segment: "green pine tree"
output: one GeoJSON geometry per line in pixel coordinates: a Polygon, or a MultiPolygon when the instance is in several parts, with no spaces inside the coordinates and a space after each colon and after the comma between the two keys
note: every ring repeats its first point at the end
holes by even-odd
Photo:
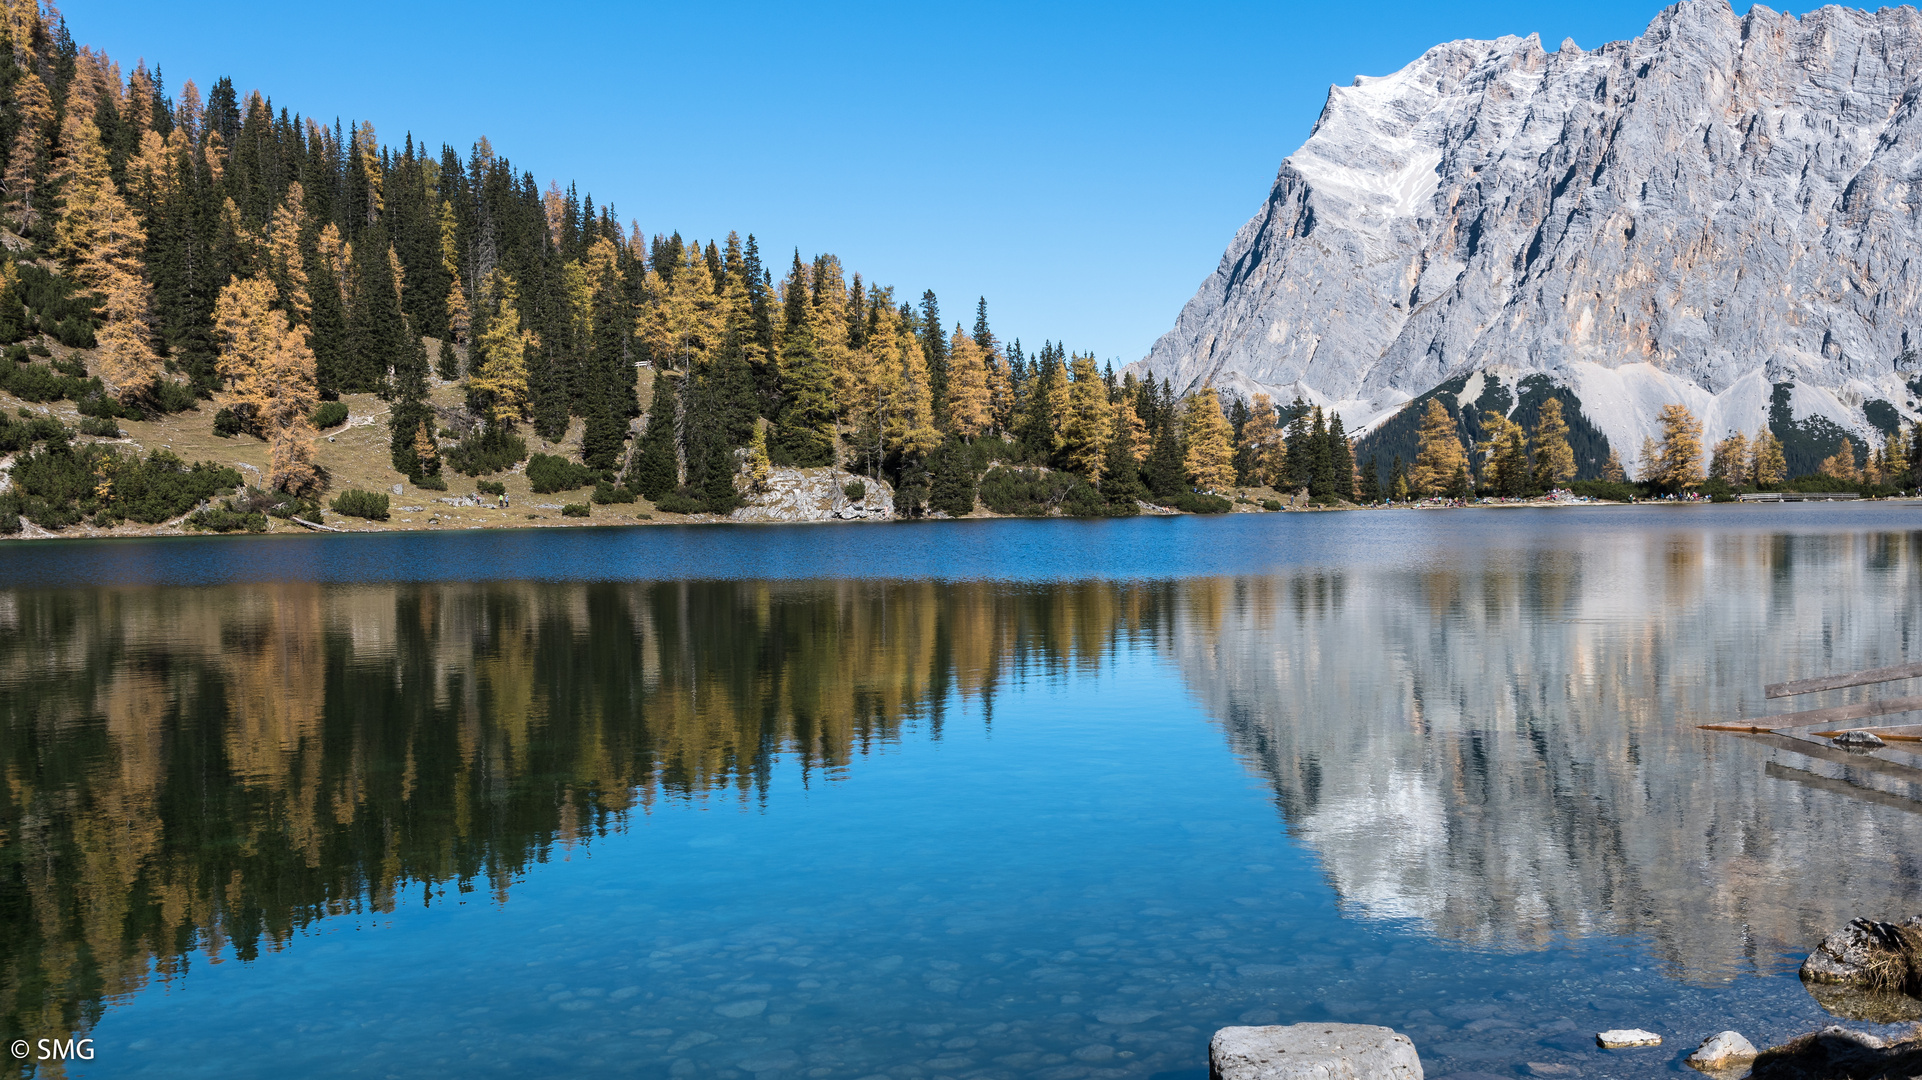
{"type": "Polygon", "coordinates": [[[1162,422],[1149,453],[1145,468],[1148,488],[1157,500],[1164,501],[1175,497],[1188,489],[1185,464],[1185,452],[1180,440],[1172,408],[1161,412],[1162,422]]]}
{"type": "Polygon", "coordinates": [[[1340,415],[1331,413],[1326,440],[1326,451],[1331,484],[1331,493],[1348,502],[1356,502],[1355,472],[1352,448],[1346,436],[1340,415]]]}
{"type": "Polygon", "coordinates": [[[972,451],[957,435],[952,435],[929,457],[930,489],[928,504],[931,509],[959,517],[973,511],[976,499],[977,481],[973,466],[972,451]]]}
{"type": "Polygon", "coordinates": [[[645,430],[638,441],[624,483],[631,490],[651,500],[656,500],[679,487],[679,478],[676,457],[675,421],[677,405],[675,398],[675,377],[657,371],[645,430]]]}
{"type": "Polygon", "coordinates": [[[835,418],[831,374],[815,349],[812,306],[808,301],[805,270],[796,254],[793,272],[786,288],[787,298],[781,354],[783,406],[776,422],[775,443],[771,450],[777,462],[802,467],[828,466],[833,461],[833,427],[835,418]]]}
{"type": "Polygon", "coordinates": [[[1107,515],[1116,517],[1137,515],[1140,509],[1137,501],[1146,498],[1147,492],[1141,481],[1139,467],[1133,458],[1129,442],[1129,434],[1125,425],[1117,424],[1107,447],[1099,490],[1107,505],[1107,515]]]}
{"type": "Polygon", "coordinates": [[[393,381],[393,402],[389,414],[391,462],[395,470],[417,481],[421,477],[422,467],[416,448],[416,441],[423,424],[432,424],[434,415],[427,402],[428,363],[424,343],[418,335],[409,334],[414,346],[394,368],[393,381]]]}

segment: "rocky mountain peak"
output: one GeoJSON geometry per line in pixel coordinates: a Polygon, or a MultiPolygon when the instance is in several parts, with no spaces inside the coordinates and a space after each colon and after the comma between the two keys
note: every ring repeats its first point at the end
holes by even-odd
{"type": "Polygon", "coordinates": [[[1191,386],[1305,399],[1340,412],[1351,430],[1380,431],[1408,404],[1439,394],[1451,408],[1487,405],[1461,399],[1461,387],[1499,388],[1510,412],[1553,392],[1632,466],[1661,406],[1679,400],[1704,420],[1709,438],[1771,424],[1805,455],[1850,437],[1859,448],[1916,411],[1922,388],[1922,195],[1922,16],[1913,9],[1824,8],[1799,19],[1758,6],[1738,18],[1725,0],[1686,0],[1660,12],[1641,36],[1585,52],[1568,40],[1550,54],[1536,35],[1438,44],[1398,72],[1333,88],[1309,139],[1282,163],[1268,197],[1168,332],[1133,369],[1191,386]]]}

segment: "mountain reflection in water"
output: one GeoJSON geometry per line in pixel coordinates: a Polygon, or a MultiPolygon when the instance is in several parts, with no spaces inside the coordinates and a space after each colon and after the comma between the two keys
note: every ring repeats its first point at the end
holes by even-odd
{"type": "Polygon", "coordinates": [[[1243,581],[1195,592],[1169,635],[1182,672],[1236,747],[1270,778],[1289,828],[1318,855],[1351,912],[1414,921],[1451,940],[1503,947],[1543,947],[1558,935],[1621,934],[1649,939],[1673,973],[1695,981],[1776,968],[1852,917],[1922,910],[1922,774],[1797,742],[1699,731],[1697,725],[1875,696],[1875,686],[1785,702],[1764,700],[1763,685],[1791,677],[1896,664],[1922,652],[1922,534],[1787,536],[1687,534],[1417,571],[1377,570],[1243,581]]]}
{"type": "Polygon", "coordinates": [[[1096,669],[1119,649],[1165,657],[1275,794],[1287,827],[1315,853],[1351,913],[1406,921],[1463,944],[1526,948],[1598,932],[1642,937],[1684,979],[1768,969],[1848,917],[1917,909],[1920,786],[1910,777],[1778,744],[1696,731],[1695,723],[1783,710],[1760,696],[1768,680],[1914,660],[1922,591],[1922,535],[1652,534],[1636,541],[1535,553],[1500,552],[1416,570],[1385,566],[1150,583],[682,582],[659,584],[300,584],[0,592],[0,756],[8,781],[0,814],[0,945],[5,1039],[91,1027],[110,1000],[185,971],[190,955],[256,957],[328,914],[387,912],[481,889],[501,903],[528,869],[673,800],[764,801],[776,766],[835,782],[913,729],[934,740],[960,702],[978,724],[1010,684],[1096,669]]]}

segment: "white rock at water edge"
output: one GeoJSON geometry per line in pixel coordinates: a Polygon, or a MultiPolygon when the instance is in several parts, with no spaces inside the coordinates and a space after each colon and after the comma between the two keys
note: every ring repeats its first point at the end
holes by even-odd
{"type": "Polygon", "coordinates": [[[1686,1060],[1686,1064],[1703,1071],[1718,1071],[1747,1065],[1759,1055],[1756,1047],[1740,1033],[1730,1030],[1708,1037],[1686,1060]]]}
{"type": "Polygon", "coordinates": [[[1663,1040],[1660,1035],[1640,1029],[1615,1029],[1598,1033],[1596,1037],[1599,1045],[1606,1048],[1619,1048],[1659,1046],[1663,1040]]]}
{"type": "Polygon", "coordinates": [[[1283,1026],[1229,1027],[1218,1030],[1210,1042],[1210,1080],[1423,1080],[1422,1068],[1413,1042],[1406,1036],[1382,1026],[1326,1023],[1283,1026]]]}

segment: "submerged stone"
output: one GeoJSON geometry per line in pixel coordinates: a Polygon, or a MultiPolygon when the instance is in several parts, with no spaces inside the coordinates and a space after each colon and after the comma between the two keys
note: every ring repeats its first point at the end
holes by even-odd
{"type": "Polygon", "coordinates": [[[1210,1042],[1210,1080],[1423,1080],[1422,1066],[1411,1039],[1385,1026],[1345,1024],[1298,1024],[1289,1026],[1229,1027],[1218,1030],[1210,1042]]]}
{"type": "Polygon", "coordinates": [[[1663,1040],[1660,1035],[1640,1029],[1614,1029],[1597,1033],[1596,1040],[1599,1045],[1606,1048],[1623,1048],[1659,1046],[1663,1040]]]}

